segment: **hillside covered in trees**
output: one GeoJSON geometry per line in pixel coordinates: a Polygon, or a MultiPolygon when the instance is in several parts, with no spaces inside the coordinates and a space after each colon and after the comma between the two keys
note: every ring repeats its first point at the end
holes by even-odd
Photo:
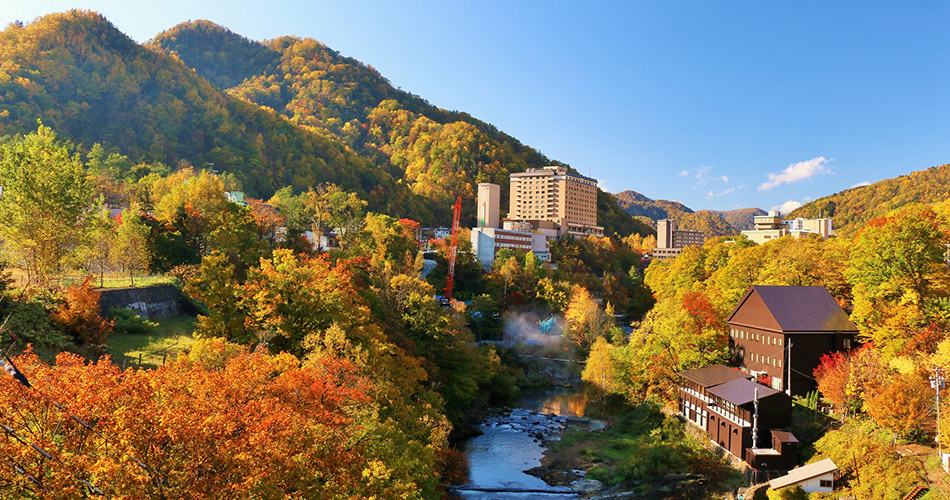
{"type": "MultiPolygon", "coordinates": [[[[86,154],[98,143],[106,154],[123,154],[134,164],[161,164],[173,169],[190,165],[233,175],[237,187],[255,197],[268,198],[285,185],[298,193],[322,183],[332,183],[357,194],[372,210],[414,219],[426,225],[446,225],[451,217],[451,203],[458,194],[471,207],[477,182],[499,182],[506,196],[509,173],[557,163],[492,126],[466,114],[437,108],[419,97],[395,88],[373,68],[336,52],[315,40],[283,37],[264,43],[254,42],[207,21],[182,24],[162,33],[142,47],[98,14],[86,10],[47,15],[30,24],[11,24],[0,35],[0,135],[25,134],[35,129],[38,118],[86,154]]],[[[602,204],[607,229],[625,234],[650,231],[609,204],[602,204]]],[[[474,211],[463,212],[463,224],[469,223],[474,211]]]]}
{"type": "Polygon", "coordinates": [[[788,218],[825,216],[833,218],[835,231],[843,235],[853,235],[869,221],[882,216],[891,211],[913,203],[934,203],[950,199],[950,164],[945,164],[894,178],[884,180],[865,186],[854,187],[807,203],[788,214],[788,218]]]}
{"type": "Polygon", "coordinates": [[[681,229],[703,231],[708,236],[723,236],[736,234],[741,230],[751,228],[753,216],[764,214],[763,210],[756,208],[751,208],[728,211],[716,211],[708,210],[694,211],[680,202],[659,199],[655,200],[631,190],[625,190],[615,195],[620,206],[626,213],[637,218],[645,218],[651,220],[650,225],[655,225],[655,220],[666,218],[676,220],[681,229]]]}

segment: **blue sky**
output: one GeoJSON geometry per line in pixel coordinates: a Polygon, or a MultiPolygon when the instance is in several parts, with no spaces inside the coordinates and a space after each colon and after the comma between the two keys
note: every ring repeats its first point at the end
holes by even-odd
{"type": "Polygon", "coordinates": [[[126,0],[49,0],[0,4],[0,22],[27,21],[46,13],[75,8],[98,10],[130,37],[141,42],[184,20],[210,19],[254,40],[289,35],[314,38],[343,53],[373,66],[397,86],[417,94],[442,107],[469,112],[545,153],[601,180],[601,188],[614,192],[630,188],[651,197],[678,200],[695,209],[769,208],[831,194],[863,182],[871,182],[950,162],[950,2],[602,2],[286,1],[156,1],[140,6],[126,0]]]}

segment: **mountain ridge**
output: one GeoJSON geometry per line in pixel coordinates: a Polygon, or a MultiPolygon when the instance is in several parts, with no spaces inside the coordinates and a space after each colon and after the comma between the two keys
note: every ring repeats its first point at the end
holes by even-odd
{"type": "Polygon", "coordinates": [[[853,187],[809,202],[787,214],[788,218],[822,216],[832,218],[835,231],[843,235],[854,235],[871,219],[885,215],[891,211],[912,203],[933,203],[950,199],[950,164],[943,164],[892,178],[880,180],[869,185],[853,187]]]}
{"type": "Polygon", "coordinates": [[[709,236],[721,236],[737,234],[739,231],[753,228],[753,216],[766,214],[764,210],[753,207],[726,211],[708,210],[695,211],[680,202],[661,199],[652,199],[642,194],[632,190],[625,190],[616,194],[617,201],[623,210],[634,217],[641,217],[653,221],[665,218],[676,220],[680,228],[690,230],[697,230],[705,232],[709,236]]]}
{"type": "MultiPolygon", "coordinates": [[[[21,134],[34,130],[38,118],[86,152],[95,142],[128,156],[135,162],[161,162],[175,167],[180,161],[233,174],[249,195],[265,198],[284,185],[299,191],[330,181],[356,193],[369,202],[369,209],[436,225],[451,219],[452,202],[458,194],[472,207],[477,182],[497,182],[507,193],[509,173],[551,164],[562,165],[490,125],[463,112],[442,110],[417,96],[395,88],[372,67],[344,56],[314,39],[286,36],[263,42],[252,41],[208,20],[179,24],[140,46],[97,12],[76,10],[44,16],[26,25],[11,25],[0,34],[0,135],[21,134]],[[218,45],[204,42],[216,38],[218,45]]],[[[598,213],[608,233],[649,233],[651,229],[624,213],[607,192],[598,195],[598,213]]],[[[463,224],[475,220],[466,209],[463,224]]]]}

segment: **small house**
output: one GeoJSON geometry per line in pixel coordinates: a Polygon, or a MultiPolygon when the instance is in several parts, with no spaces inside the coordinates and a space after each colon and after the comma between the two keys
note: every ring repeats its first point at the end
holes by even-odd
{"type": "Polygon", "coordinates": [[[803,489],[806,493],[821,492],[832,492],[834,488],[834,475],[838,468],[830,458],[828,458],[791,470],[788,474],[769,481],[770,488],[776,490],[797,485],[803,489]]]}

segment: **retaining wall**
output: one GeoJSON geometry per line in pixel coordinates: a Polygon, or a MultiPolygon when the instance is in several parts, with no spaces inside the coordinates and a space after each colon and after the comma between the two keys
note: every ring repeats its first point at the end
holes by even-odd
{"type": "Polygon", "coordinates": [[[144,318],[151,320],[178,316],[190,310],[190,305],[185,302],[179,290],[172,285],[165,284],[144,287],[130,288],[101,289],[100,304],[104,312],[112,308],[121,308],[132,309],[144,318]]]}

